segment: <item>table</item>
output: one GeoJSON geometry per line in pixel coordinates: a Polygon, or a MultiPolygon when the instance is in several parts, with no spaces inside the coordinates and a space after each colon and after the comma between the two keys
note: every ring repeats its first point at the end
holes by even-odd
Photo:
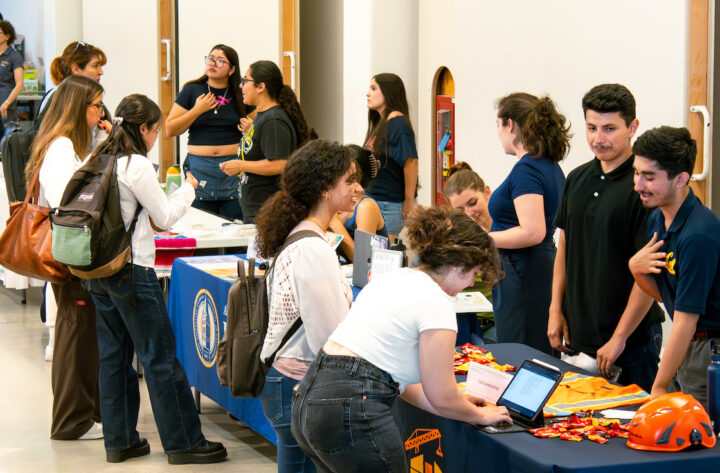
{"type": "MultiPolygon", "coordinates": [[[[625,446],[625,440],[616,438],[603,445],[585,440],[578,443],[561,440],[557,438],[547,439],[536,438],[525,432],[501,434],[488,434],[463,423],[439,417],[414,407],[399,398],[394,407],[394,414],[404,440],[412,473],[439,472],[566,472],[601,473],[616,472],[651,473],[703,472],[720,471],[720,442],[715,448],[671,453],[636,451],[625,446]]],[[[521,344],[491,344],[484,346],[495,355],[499,362],[520,365],[523,360],[535,358],[551,363],[565,371],[578,369],[539,351],[521,344]]]]}
{"type": "Polygon", "coordinates": [[[176,341],[176,353],[187,374],[188,380],[191,386],[217,403],[239,420],[270,441],[276,444],[276,435],[263,413],[259,398],[233,398],[228,388],[220,385],[217,375],[215,360],[218,342],[224,334],[228,291],[232,283],[231,279],[219,277],[192,265],[205,262],[238,260],[239,255],[221,255],[217,256],[178,258],[174,261],[168,299],[168,310],[176,341]]]}

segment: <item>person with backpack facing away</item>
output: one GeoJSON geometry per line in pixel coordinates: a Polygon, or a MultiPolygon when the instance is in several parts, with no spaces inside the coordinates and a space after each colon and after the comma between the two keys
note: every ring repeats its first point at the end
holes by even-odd
{"type": "Polygon", "coordinates": [[[264,258],[277,257],[270,279],[268,329],[260,357],[264,361],[278,349],[271,368],[267,374],[260,398],[264,412],[277,435],[278,472],[315,472],[313,464],[300,449],[290,431],[290,410],[293,388],[300,380],[327,338],[348,312],[352,299],[351,288],[343,276],[336,254],[324,236],[330,220],[339,211],[352,211],[358,190],[356,170],[352,155],[347,147],[322,140],[315,140],[306,144],[290,157],[281,179],[281,189],[265,203],[256,218],[258,233],[257,239],[259,252],[264,258]],[[281,342],[299,318],[302,324],[282,347],[281,342]],[[285,244],[298,236],[305,230],[316,237],[307,237],[291,243],[277,256],[285,244]]]}
{"type": "Polygon", "coordinates": [[[111,463],[121,462],[129,458],[149,454],[150,447],[146,439],[139,436],[137,426],[140,399],[137,373],[132,366],[134,352],[142,364],[154,415],[162,443],[170,464],[222,462],[228,455],[222,443],[207,441],[201,431],[201,424],[184,369],[175,356],[175,340],[161,289],[154,270],[155,252],[152,224],[160,228],[169,228],[188,210],[195,198],[196,179],[189,172],[185,183],[168,198],[160,187],[153,165],[146,157],[158,137],[162,115],[158,106],[144,95],[134,94],[123,99],[116,110],[115,124],[109,136],[93,153],[90,160],[102,154],[117,155],[116,169],[121,210],[126,230],[130,227],[138,207],[142,207],[132,235],[132,259],[120,271],[108,277],[87,280],[86,285],[96,306],[100,370],[101,409],[105,425],[106,460],[111,463]]]}
{"type": "MultiPolygon", "coordinates": [[[[55,346],[53,358],[51,379],[53,395],[51,438],[58,440],[101,438],[98,380],[98,355],[95,322],[95,310],[91,298],[77,278],[64,285],[52,284],[57,304],[57,317],[54,330],[55,346]]],[[[25,170],[28,189],[35,173],[39,171],[39,205],[53,208],[59,205],[66,186],[75,171],[81,167],[83,158],[88,155],[92,130],[100,120],[104,89],[98,82],[76,74],[67,79],[59,86],[31,148],[31,157],[25,170]]]]}
{"type": "Polygon", "coordinates": [[[227,175],[238,176],[241,182],[240,201],[245,223],[252,223],[262,205],[279,189],[280,176],[290,154],[307,141],[318,136],[307,124],[302,110],[292,89],[283,83],[282,73],[276,64],[270,61],[262,60],[251,64],[242,80],[243,98],[246,105],[256,106],[257,114],[252,124],[248,119],[241,120],[241,126],[245,129],[241,143],[241,159],[226,161],[219,166],[227,175]]]}

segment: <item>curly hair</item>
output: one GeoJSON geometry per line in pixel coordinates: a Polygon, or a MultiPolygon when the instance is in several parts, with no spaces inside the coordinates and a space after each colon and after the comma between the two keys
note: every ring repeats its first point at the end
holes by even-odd
{"type": "Polygon", "coordinates": [[[476,173],[472,169],[468,163],[462,161],[450,167],[448,171],[448,179],[445,184],[443,192],[446,197],[454,196],[461,193],[468,188],[479,191],[484,191],[486,186],[484,180],[476,173]]]}
{"type": "Polygon", "coordinates": [[[498,254],[493,241],[483,229],[462,211],[441,206],[425,208],[418,205],[410,215],[406,224],[408,241],[411,249],[416,252],[420,268],[440,274],[444,274],[449,266],[457,266],[467,271],[480,266],[483,282],[489,286],[493,286],[499,278],[498,263],[498,254]]]}
{"type": "Polygon", "coordinates": [[[527,93],[512,93],[498,100],[498,112],[497,117],[501,119],[503,125],[507,125],[508,120],[512,120],[518,125],[517,132],[517,142],[521,142],[526,149],[534,156],[549,159],[556,164],[567,156],[570,148],[570,124],[566,125],[566,118],[558,111],[554,102],[547,96],[540,98],[527,93]]]}
{"type": "Polygon", "coordinates": [[[325,140],[313,140],[301,147],[290,156],[282,174],[280,185],[281,189],[265,202],[255,219],[257,227],[257,244],[260,255],[267,258],[275,256],[294,227],[309,215],[310,211],[323,198],[323,194],[335,186],[340,178],[350,170],[354,162],[351,152],[348,147],[325,140]]]}
{"type": "Polygon", "coordinates": [[[253,63],[249,66],[255,85],[264,83],[269,97],[277,101],[287,114],[294,126],[298,137],[298,143],[301,145],[310,140],[318,138],[318,136],[314,129],[310,128],[305,119],[304,114],[295,94],[289,86],[283,83],[283,79],[281,71],[274,62],[266,60],[261,60],[253,63]]]}
{"type": "Polygon", "coordinates": [[[8,35],[7,42],[8,46],[12,46],[16,39],[17,38],[15,30],[13,26],[9,21],[0,19],[0,29],[7,37],[8,35]]]}

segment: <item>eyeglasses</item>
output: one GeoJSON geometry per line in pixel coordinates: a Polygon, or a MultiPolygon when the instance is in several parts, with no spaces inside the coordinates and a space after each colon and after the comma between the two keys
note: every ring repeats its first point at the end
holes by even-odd
{"type": "Polygon", "coordinates": [[[98,103],[87,103],[87,106],[92,106],[96,107],[99,111],[103,111],[105,105],[102,101],[98,103]]]}
{"type": "Polygon", "coordinates": [[[204,59],[205,63],[209,65],[214,65],[217,67],[221,67],[225,65],[225,64],[229,64],[229,62],[223,59],[219,58],[215,58],[211,56],[205,56],[204,59]]]}
{"type": "Polygon", "coordinates": [[[71,55],[69,56],[73,57],[77,51],[79,46],[82,46],[87,48],[91,48],[91,45],[82,41],[78,41],[77,40],[76,45],[71,55]]]}
{"type": "Polygon", "coordinates": [[[245,83],[250,82],[254,82],[254,80],[253,79],[249,79],[245,77],[242,77],[240,81],[241,86],[242,85],[245,85],[245,83]]]}

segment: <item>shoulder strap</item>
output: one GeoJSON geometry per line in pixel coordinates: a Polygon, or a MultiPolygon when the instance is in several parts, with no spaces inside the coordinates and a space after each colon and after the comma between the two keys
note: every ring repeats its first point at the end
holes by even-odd
{"type": "MultiPolygon", "coordinates": [[[[293,234],[288,237],[276,255],[270,267],[266,273],[266,277],[270,274],[278,257],[283,250],[291,244],[304,238],[311,237],[323,238],[317,233],[310,230],[303,230],[293,234]]],[[[265,361],[266,366],[270,367],[274,361],[277,354],[286,344],[289,340],[297,331],[301,326],[303,324],[302,317],[298,317],[285,335],[276,349],[265,361]]]]}

